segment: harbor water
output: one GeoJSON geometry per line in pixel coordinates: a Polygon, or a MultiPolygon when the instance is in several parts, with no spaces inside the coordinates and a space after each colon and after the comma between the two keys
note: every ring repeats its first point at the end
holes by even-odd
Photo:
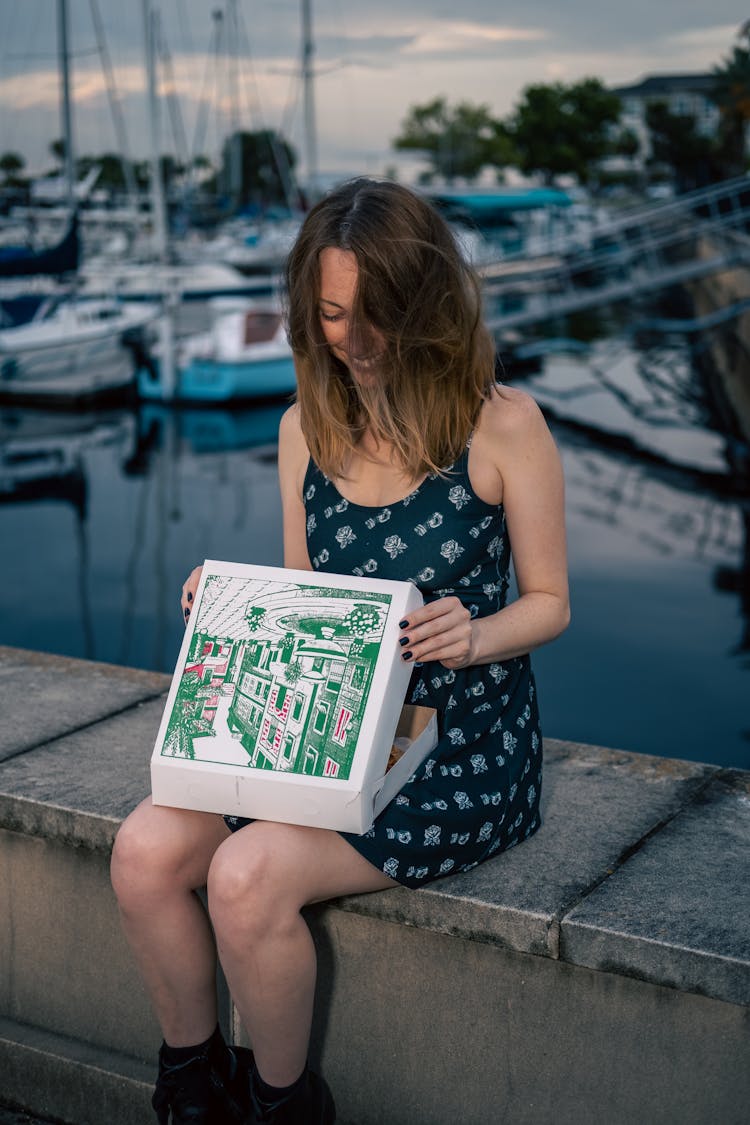
{"type": "MultiPolygon", "coordinates": [[[[508,370],[508,377],[537,397],[546,411],[565,464],[573,620],[566,635],[534,655],[545,735],[654,754],[750,769],[750,498],[733,469],[737,441],[715,421],[692,350],[684,340],[644,344],[615,325],[577,349],[558,346],[525,371],[508,370]]],[[[282,542],[276,459],[276,431],[285,403],[227,410],[178,410],[153,404],[82,413],[0,407],[0,643],[171,673],[181,640],[180,586],[190,569],[207,557],[280,566],[282,542]]]]}

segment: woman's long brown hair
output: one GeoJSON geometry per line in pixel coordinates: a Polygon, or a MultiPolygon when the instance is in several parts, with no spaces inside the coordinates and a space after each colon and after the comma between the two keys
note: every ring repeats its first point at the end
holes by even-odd
{"type": "Polygon", "coordinates": [[[343,477],[361,435],[368,427],[377,441],[389,443],[406,476],[413,480],[446,468],[457,459],[475,425],[480,407],[494,383],[494,344],[481,319],[481,300],[477,279],[461,255],[446,222],[426,200],[396,183],[358,179],[345,184],[319,202],[308,214],[286,265],[287,328],[295,359],[302,430],[314,462],[329,478],[343,477]],[[345,365],[328,350],[320,320],[320,252],[329,247],[353,252],[358,266],[358,281],[349,324],[349,340],[366,341],[372,328],[386,344],[373,381],[355,383],[345,365]]]}

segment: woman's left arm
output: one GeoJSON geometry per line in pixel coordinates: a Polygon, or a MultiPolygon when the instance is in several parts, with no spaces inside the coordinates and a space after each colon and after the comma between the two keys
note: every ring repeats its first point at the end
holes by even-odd
{"type": "Polygon", "coordinates": [[[484,474],[494,466],[500,479],[519,597],[500,611],[487,617],[472,619],[457,597],[444,597],[409,615],[409,622],[402,635],[409,643],[402,646],[414,661],[438,660],[450,668],[501,661],[528,653],[562,633],[570,620],[564,518],[564,487],[559,454],[539,408],[529,396],[514,390],[502,390],[484,407],[480,434],[484,474]]]}

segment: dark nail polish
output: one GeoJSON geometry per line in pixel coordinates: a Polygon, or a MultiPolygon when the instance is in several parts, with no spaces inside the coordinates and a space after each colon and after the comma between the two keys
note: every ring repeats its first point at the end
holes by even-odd
{"type": "Polygon", "coordinates": [[[184,611],[184,615],[186,620],[189,618],[190,614],[190,609],[186,608],[184,611]]]}
{"type": "Polygon", "coordinates": [[[399,628],[403,629],[408,628],[408,620],[402,620],[399,624],[399,628]]]}
{"type": "Polygon", "coordinates": [[[188,592],[187,597],[188,602],[192,602],[193,598],[193,594],[190,592],[188,592]]]}
{"type": "Polygon", "coordinates": [[[402,654],[402,660],[407,661],[411,659],[413,655],[411,651],[407,651],[402,654]]]}
{"type": "Polygon", "coordinates": [[[399,644],[402,646],[409,644],[409,639],[408,637],[404,637],[399,640],[399,644]]]}

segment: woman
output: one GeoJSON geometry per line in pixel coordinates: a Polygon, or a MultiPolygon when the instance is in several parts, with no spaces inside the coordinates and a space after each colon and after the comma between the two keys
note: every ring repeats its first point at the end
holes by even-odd
{"type": "MultiPolygon", "coordinates": [[[[493,341],[481,323],[479,290],[444,221],[423,199],[395,184],[356,180],[333,192],[309,212],[287,266],[288,325],[298,376],[298,401],[281,420],[279,454],[286,567],[414,581],[427,603],[401,623],[400,655],[413,669],[407,700],[438,710],[440,739],[436,750],[364,836],[152,806],[148,799],[128,818],[117,837],[112,878],[125,926],[164,1033],[155,1103],[163,1121],[209,1123],[244,1121],[283,1123],[333,1122],[336,1111],[324,1081],[306,1070],[316,967],[313,941],[300,911],[308,903],[400,885],[419,887],[445,874],[465,871],[531,835],[539,825],[542,741],[528,652],[558,635],[568,624],[562,477],[557,451],[537,406],[523,393],[495,385],[493,341]],[[218,1030],[214,984],[216,950],[255,1054],[226,1047],[218,1030]],[[506,605],[511,544],[519,597],[506,605]],[[208,915],[194,893],[207,885],[208,915]]],[[[201,572],[197,568],[183,586],[182,605],[186,620],[201,572]]]]}

